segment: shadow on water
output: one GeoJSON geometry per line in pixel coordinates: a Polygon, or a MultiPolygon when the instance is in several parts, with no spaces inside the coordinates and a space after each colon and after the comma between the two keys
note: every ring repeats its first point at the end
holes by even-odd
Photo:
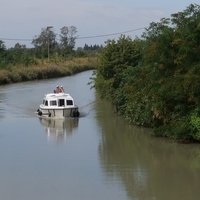
{"type": "Polygon", "coordinates": [[[152,136],[150,130],[148,129],[131,126],[124,120],[120,117],[114,114],[112,106],[100,99],[95,105],[96,113],[96,118],[102,130],[102,140],[99,146],[99,156],[102,170],[103,170],[107,179],[114,182],[117,181],[123,184],[128,196],[132,199],[156,199],[154,200],[165,199],[197,199],[200,195],[200,191],[198,188],[199,183],[200,159],[200,147],[197,145],[192,145],[179,144],[165,138],[157,138],[152,136]]]}
{"type": "Polygon", "coordinates": [[[39,119],[41,124],[42,124],[44,128],[48,138],[53,138],[57,140],[62,140],[66,138],[66,137],[71,135],[78,126],[79,122],[79,118],[69,118],[61,119],[45,118],[47,117],[42,118],[40,117],[39,119]]]}

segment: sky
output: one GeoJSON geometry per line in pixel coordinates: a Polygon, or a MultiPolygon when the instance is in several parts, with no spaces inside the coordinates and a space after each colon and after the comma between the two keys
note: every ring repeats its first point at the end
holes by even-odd
{"type": "Polygon", "coordinates": [[[85,44],[89,45],[105,45],[105,41],[109,39],[118,40],[121,34],[129,36],[133,39],[137,36],[140,37],[145,30],[149,26],[151,22],[159,22],[161,18],[165,17],[166,18],[171,16],[171,14],[184,11],[190,4],[200,4],[189,0],[182,0],[178,1],[170,0],[95,0],[0,0],[0,28],[0,38],[8,48],[14,47],[15,43],[19,43],[25,45],[28,47],[33,47],[31,42],[35,37],[40,35],[42,29],[48,26],[53,26],[53,30],[57,35],[57,39],[59,40],[60,29],[65,26],[69,27],[73,26],[77,28],[77,32],[76,47],[84,47],[85,44]]]}

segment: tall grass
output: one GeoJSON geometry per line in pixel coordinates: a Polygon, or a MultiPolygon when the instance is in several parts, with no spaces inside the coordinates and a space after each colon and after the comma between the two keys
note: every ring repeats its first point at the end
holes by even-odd
{"type": "Polygon", "coordinates": [[[14,66],[9,66],[9,68],[0,69],[0,84],[4,84],[20,82],[34,80],[52,78],[66,76],[70,75],[87,70],[94,69],[96,68],[97,62],[97,58],[93,57],[94,58],[73,58],[64,62],[51,62],[53,61],[48,62],[47,60],[38,60],[37,65],[25,66],[20,65],[14,66]]]}

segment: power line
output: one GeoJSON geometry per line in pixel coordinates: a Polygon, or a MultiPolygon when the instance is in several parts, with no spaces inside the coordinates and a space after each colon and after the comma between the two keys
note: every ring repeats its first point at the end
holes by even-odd
{"type": "MultiPolygon", "coordinates": [[[[108,34],[100,35],[92,36],[78,37],[75,39],[87,39],[94,38],[105,37],[117,35],[122,34],[128,33],[144,29],[147,27],[142,27],[140,28],[134,29],[127,31],[120,32],[116,33],[108,34]]],[[[10,38],[0,38],[0,40],[5,40],[20,41],[31,41],[34,39],[24,39],[10,38]]]]}
{"type": "Polygon", "coordinates": [[[79,37],[75,39],[86,39],[91,38],[104,37],[116,35],[127,33],[132,32],[139,30],[145,29],[147,27],[144,27],[140,28],[127,31],[115,33],[102,35],[92,36],[79,37]]]}
{"type": "Polygon", "coordinates": [[[32,41],[32,39],[18,39],[4,38],[0,38],[0,40],[7,40],[20,41],[32,41]]]}

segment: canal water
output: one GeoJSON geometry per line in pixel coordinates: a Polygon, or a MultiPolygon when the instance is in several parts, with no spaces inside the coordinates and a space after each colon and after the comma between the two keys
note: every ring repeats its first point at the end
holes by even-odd
{"type": "Polygon", "coordinates": [[[55,79],[36,81],[0,86],[0,200],[115,200],[198,200],[200,196],[200,144],[178,144],[168,139],[152,137],[149,129],[131,126],[120,117],[115,115],[110,104],[98,98],[94,89],[88,84],[93,73],[91,70],[76,75],[55,79]],[[63,85],[66,91],[74,97],[76,103],[80,108],[81,115],[79,119],[56,120],[52,119],[40,119],[35,112],[42,101],[43,95],[53,91],[57,85],[63,85]]]}

